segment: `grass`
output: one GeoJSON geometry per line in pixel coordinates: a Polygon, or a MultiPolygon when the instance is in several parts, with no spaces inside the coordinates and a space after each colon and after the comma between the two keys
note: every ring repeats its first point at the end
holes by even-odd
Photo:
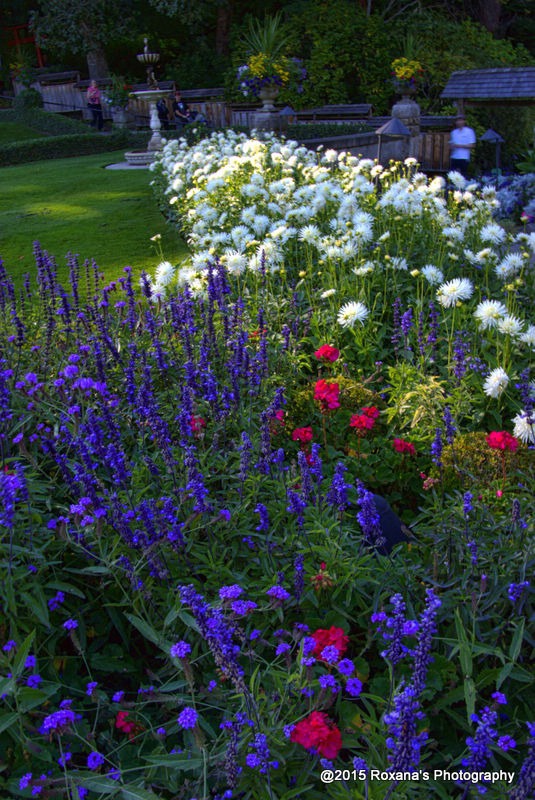
{"type": "Polygon", "coordinates": [[[39,138],[42,134],[24,124],[13,122],[3,122],[0,126],[0,145],[16,142],[26,139],[34,139],[39,138]]]}
{"type": "Polygon", "coordinates": [[[129,265],[139,275],[143,269],[151,273],[161,259],[149,238],[160,233],[164,257],[176,264],[187,252],[187,247],[175,230],[168,226],[156,207],[149,184],[151,173],[147,170],[105,170],[105,165],[125,160],[122,152],[40,162],[0,169],[0,258],[21,287],[25,272],[36,273],[31,243],[38,240],[42,247],[57,258],[59,280],[66,284],[68,272],[65,257],[68,252],[77,254],[81,261],[94,258],[108,281],[120,277],[124,266],[129,265]]]}

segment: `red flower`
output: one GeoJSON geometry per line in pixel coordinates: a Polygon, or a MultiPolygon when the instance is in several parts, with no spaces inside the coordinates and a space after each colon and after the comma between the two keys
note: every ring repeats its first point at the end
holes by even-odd
{"type": "Polygon", "coordinates": [[[284,417],[285,413],[283,409],[280,409],[274,412],[274,419],[278,421],[281,425],[285,425],[284,417]]]}
{"type": "Polygon", "coordinates": [[[361,431],[371,430],[375,424],[375,420],[372,418],[364,414],[356,414],[351,417],[349,425],[351,427],[361,431]]]}
{"type": "Polygon", "coordinates": [[[202,433],[207,424],[205,419],[199,416],[191,415],[189,422],[190,428],[194,436],[198,438],[202,433]]]}
{"type": "Polygon", "coordinates": [[[486,436],[487,445],[494,449],[499,449],[503,451],[507,450],[514,452],[517,450],[519,443],[518,439],[517,439],[506,431],[494,431],[486,436]]]}
{"type": "Polygon", "coordinates": [[[340,353],[339,349],[327,344],[323,344],[314,354],[317,359],[332,363],[338,360],[340,353]]]}
{"type": "Polygon", "coordinates": [[[323,379],[319,379],[315,385],[314,400],[319,401],[322,412],[338,408],[340,406],[339,399],[339,384],[329,382],[323,379]]]}
{"type": "Polygon", "coordinates": [[[320,755],[325,758],[332,759],[336,758],[342,746],[342,739],[340,731],[334,722],[323,712],[313,711],[310,715],[295,725],[291,732],[290,737],[291,741],[300,744],[308,750],[314,750],[320,755]]]}
{"type": "Polygon", "coordinates": [[[129,740],[133,740],[137,734],[144,730],[143,726],[136,722],[128,720],[129,715],[129,711],[119,711],[116,718],[115,727],[124,733],[128,735],[129,740]]]}
{"type": "Polygon", "coordinates": [[[403,439],[399,438],[394,438],[393,442],[393,446],[396,451],[403,454],[407,453],[412,456],[416,456],[416,451],[413,444],[403,439]]]}
{"type": "Polygon", "coordinates": [[[347,649],[349,639],[342,629],[338,627],[332,626],[328,629],[319,629],[310,635],[316,643],[312,655],[321,660],[320,656],[323,650],[328,646],[333,646],[337,648],[340,658],[343,656],[347,649]]]}
{"type": "Polygon", "coordinates": [[[303,444],[310,442],[313,438],[313,431],[311,426],[305,426],[307,427],[296,428],[292,433],[292,440],[297,441],[303,444]]]}
{"type": "Polygon", "coordinates": [[[371,407],[365,407],[362,409],[362,413],[374,420],[378,418],[380,414],[380,412],[377,407],[373,406],[371,407]]]}

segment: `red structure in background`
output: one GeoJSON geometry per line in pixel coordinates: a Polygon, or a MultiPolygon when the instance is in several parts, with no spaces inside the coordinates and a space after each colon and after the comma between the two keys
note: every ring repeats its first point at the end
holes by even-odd
{"type": "Polygon", "coordinates": [[[40,49],[35,40],[34,35],[30,32],[28,24],[19,24],[21,25],[7,26],[4,29],[8,36],[13,37],[8,39],[7,44],[8,48],[18,48],[22,45],[26,44],[30,44],[34,45],[38,66],[41,68],[45,66],[44,58],[40,49]]]}

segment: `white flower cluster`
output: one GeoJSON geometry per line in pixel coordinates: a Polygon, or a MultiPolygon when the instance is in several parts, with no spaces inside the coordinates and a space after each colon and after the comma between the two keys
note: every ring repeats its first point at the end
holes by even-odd
{"type": "MultiPolygon", "coordinates": [[[[530,268],[535,250],[535,234],[510,234],[492,219],[499,205],[493,186],[479,187],[453,172],[448,177],[455,189],[447,197],[445,180],[415,171],[415,163],[391,164],[385,168],[375,162],[332,150],[313,152],[293,141],[281,141],[272,134],[252,137],[230,131],[217,133],[190,148],[184,139],[169,142],[152,166],[156,184],[163,193],[192,252],[190,261],[173,270],[166,261],[158,266],[151,286],[158,297],[165,293],[171,283],[188,284],[194,295],[205,292],[207,262],[219,259],[239,285],[255,284],[260,273],[279,273],[308,283],[318,301],[317,315],[327,314],[343,329],[379,325],[374,297],[384,293],[387,309],[393,301],[385,296],[389,289],[417,298],[420,308],[435,301],[444,319],[459,314],[468,322],[472,317],[478,334],[487,342],[495,342],[497,350],[522,353],[535,348],[535,326],[519,316],[518,292],[530,277],[530,268]]],[[[481,390],[490,398],[499,398],[517,374],[508,362],[506,370],[491,364],[481,390]]]]}

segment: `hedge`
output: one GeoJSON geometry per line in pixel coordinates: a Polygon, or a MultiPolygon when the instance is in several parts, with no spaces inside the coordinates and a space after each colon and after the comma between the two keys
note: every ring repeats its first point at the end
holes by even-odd
{"type": "Polygon", "coordinates": [[[54,136],[79,133],[85,133],[89,130],[87,124],[75,119],[37,109],[28,110],[20,109],[8,109],[4,110],[0,110],[0,123],[5,122],[17,122],[25,125],[43,134],[54,136]]]}
{"type": "Polygon", "coordinates": [[[135,133],[123,130],[119,130],[108,134],[89,133],[64,135],[47,138],[32,139],[0,146],[0,166],[7,166],[35,161],[60,158],[73,157],[117,150],[123,148],[143,148],[147,141],[147,132],[135,133]]]}

